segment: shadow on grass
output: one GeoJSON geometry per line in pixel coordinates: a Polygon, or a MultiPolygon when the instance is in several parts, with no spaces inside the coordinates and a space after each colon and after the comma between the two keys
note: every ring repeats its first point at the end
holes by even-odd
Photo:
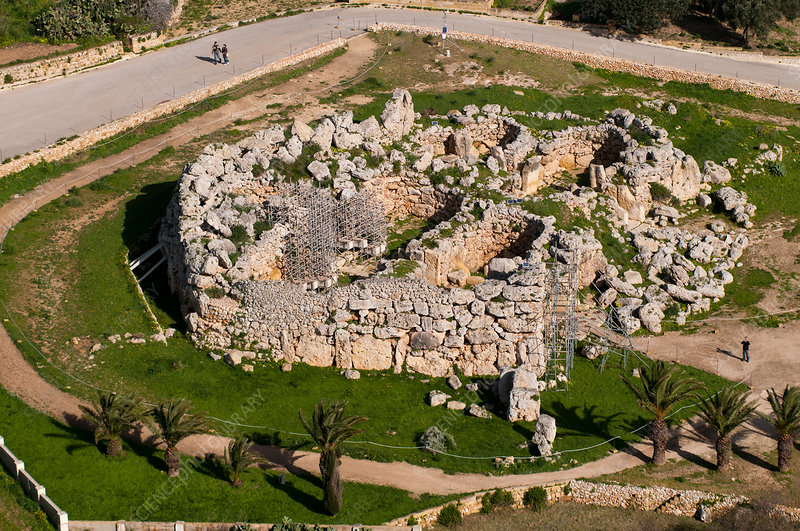
{"type": "Polygon", "coordinates": [[[778,471],[777,465],[769,462],[749,451],[744,447],[734,443],[732,447],[733,454],[754,465],[769,471],[774,472],[778,471]]]}
{"type": "Polygon", "coordinates": [[[294,481],[309,481],[317,487],[321,489],[322,485],[321,480],[313,476],[309,476],[288,478],[284,484],[281,484],[279,476],[273,475],[267,475],[265,479],[268,484],[275,490],[283,492],[292,500],[303,505],[309,510],[321,515],[326,515],[322,500],[306,492],[304,492],[293,485],[294,481]]]}
{"type": "MultiPolygon", "coordinates": [[[[65,419],[67,423],[66,425],[54,419],[47,418],[54,429],[54,433],[47,433],[44,437],[65,439],[77,441],[75,443],[67,446],[67,452],[72,455],[79,450],[92,447],[96,448],[99,455],[104,457],[104,448],[98,448],[95,442],[93,428],[87,421],[82,418],[67,414],[65,419]]],[[[154,437],[143,439],[141,431],[137,430],[131,430],[123,435],[123,448],[125,452],[129,452],[146,459],[149,465],[157,469],[167,471],[163,458],[158,455],[160,451],[153,446],[156,442],[154,437]]]]}
{"type": "Polygon", "coordinates": [[[130,256],[134,258],[156,243],[158,230],[160,226],[160,221],[172,196],[176,186],[175,180],[147,185],[141,188],[140,194],[126,203],[122,235],[123,242],[130,252],[130,256]]]}

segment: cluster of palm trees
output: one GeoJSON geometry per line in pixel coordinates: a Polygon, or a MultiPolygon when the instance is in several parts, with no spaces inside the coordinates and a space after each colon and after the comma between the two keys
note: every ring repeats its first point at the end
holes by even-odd
{"type": "MultiPolygon", "coordinates": [[[[167,473],[171,477],[179,476],[181,468],[181,458],[176,446],[183,440],[191,435],[205,433],[208,428],[208,415],[202,412],[193,412],[191,404],[188,400],[181,398],[169,401],[144,409],[134,400],[112,392],[99,394],[97,401],[88,406],[80,406],[86,419],[95,425],[95,441],[98,446],[104,444],[106,457],[117,457],[123,455],[121,436],[128,431],[136,429],[140,422],[147,424],[157,435],[164,444],[167,473]]],[[[327,403],[323,400],[316,406],[310,422],[299,410],[300,420],[321,452],[319,465],[323,483],[323,505],[328,513],[335,515],[341,510],[343,486],[339,472],[343,442],[364,430],[356,426],[365,421],[366,417],[345,415],[346,402],[336,401],[327,403]]],[[[242,486],[242,473],[250,466],[257,464],[262,460],[253,452],[254,443],[244,436],[229,441],[221,462],[233,487],[242,486]]]]}
{"type": "Polygon", "coordinates": [[[771,416],[755,412],[758,404],[749,398],[749,389],[735,386],[727,387],[716,393],[700,392],[704,385],[686,376],[679,367],[658,360],[650,366],[641,368],[639,381],[623,376],[623,381],[634,392],[641,407],[653,417],[650,426],[650,436],[653,441],[653,463],[658,466],[665,464],[668,435],[667,420],[679,404],[687,399],[699,399],[699,415],[715,432],[714,444],[717,456],[717,470],[723,470],[730,466],[731,452],[731,436],[734,430],[756,414],[770,423],[776,432],[778,453],[778,470],[785,473],[790,469],[794,439],[800,432],[800,387],[791,387],[787,385],[783,393],[778,393],[774,388],[768,391],[767,400],[772,410],[771,416]]]}

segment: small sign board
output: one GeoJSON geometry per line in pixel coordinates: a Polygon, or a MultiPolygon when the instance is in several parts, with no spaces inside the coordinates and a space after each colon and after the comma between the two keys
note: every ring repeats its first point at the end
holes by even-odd
{"type": "Polygon", "coordinates": [[[447,26],[444,26],[442,32],[442,38],[443,40],[447,38],[447,26]]]}

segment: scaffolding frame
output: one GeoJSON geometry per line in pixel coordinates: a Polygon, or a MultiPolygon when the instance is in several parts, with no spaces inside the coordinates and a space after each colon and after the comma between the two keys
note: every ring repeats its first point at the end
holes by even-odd
{"type": "Polygon", "coordinates": [[[547,278],[543,321],[544,343],[547,362],[545,377],[548,383],[552,380],[556,382],[556,389],[566,390],[571,376],[578,330],[578,277],[576,255],[575,251],[553,248],[553,261],[550,266],[547,278]]]}
{"type": "Polygon", "coordinates": [[[385,207],[380,197],[372,190],[365,190],[354,194],[347,199],[338,201],[333,198],[331,189],[302,183],[281,183],[275,187],[274,192],[264,203],[268,221],[272,227],[279,224],[287,228],[282,264],[282,278],[301,285],[306,289],[323,289],[331,287],[338,279],[336,263],[339,251],[354,250],[366,258],[380,256],[387,249],[387,227],[385,207]]]}

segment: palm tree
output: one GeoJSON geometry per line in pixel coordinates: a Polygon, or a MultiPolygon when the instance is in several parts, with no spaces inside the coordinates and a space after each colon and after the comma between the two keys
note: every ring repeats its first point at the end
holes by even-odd
{"type": "Polygon", "coordinates": [[[342,485],[339,473],[340,458],[342,454],[341,446],[344,441],[365,430],[357,428],[356,424],[366,421],[368,417],[358,416],[345,416],[346,402],[337,401],[327,404],[322,399],[315,408],[311,422],[308,421],[301,409],[299,413],[300,419],[307,431],[321,450],[319,465],[323,483],[323,505],[330,515],[335,515],[340,511],[342,504],[342,485]]]}
{"type": "Polygon", "coordinates": [[[717,456],[717,470],[724,470],[730,466],[731,452],[731,440],[730,435],[732,431],[749,419],[756,408],[755,402],[748,400],[749,390],[732,386],[725,388],[713,395],[709,394],[706,399],[701,402],[699,406],[701,418],[716,432],[715,448],[717,456]]]}
{"type": "Polygon", "coordinates": [[[150,410],[150,414],[154,420],[158,434],[166,446],[165,459],[168,475],[173,478],[179,474],[181,465],[180,455],[176,449],[177,444],[185,438],[191,435],[204,432],[206,428],[206,413],[189,413],[192,404],[184,398],[181,398],[157,405],[150,410]]]}
{"type": "Polygon", "coordinates": [[[251,451],[253,444],[246,436],[242,436],[233,440],[229,443],[224,456],[224,461],[230,477],[230,482],[233,487],[238,487],[242,485],[241,476],[242,472],[251,465],[259,462],[259,458],[251,451]]]}
{"type": "Polygon", "coordinates": [[[86,419],[95,424],[95,440],[97,444],[103,440],[106,444],[105,453],[106,457],[120,456],[123,452],[120,438],[121,434],[135,427],[137,416],[135,410],[136,404],[130,400],[113,392],[109,392],[105,394],[99,394],[97,402],[92,402],[91,407],[81,405],[79,406],[86,419]]]}
{"type": "Polygon", "coordinates": [[[700,384],[692,379],[685,377],[684,372],[677,366],[668,364],[663,361],[659,360],[653,362],[651,367],[644,366],[640,368],[640,385],[622,375],[622,379],[635,395],[640,406],[654,417],[650,426],[650,436],[654,443],[653,458],[653,463],[659,467],[666,462],[666,446],[668,438],[668,432],[666,419],[672,412],[677,404],[699,388],[700,384]]]}
{"type": "Polygon", "coordinates": [[[768,401],[772,409],[774,416],[759,415],[769,422],[777,432],[778,466],[780,472],[788,472],[791,466],[794,437],[800,432],[800,387],[791,387],[787,385],[782,395],[778,395],[774,388],[768,391],[768,401]]]}

